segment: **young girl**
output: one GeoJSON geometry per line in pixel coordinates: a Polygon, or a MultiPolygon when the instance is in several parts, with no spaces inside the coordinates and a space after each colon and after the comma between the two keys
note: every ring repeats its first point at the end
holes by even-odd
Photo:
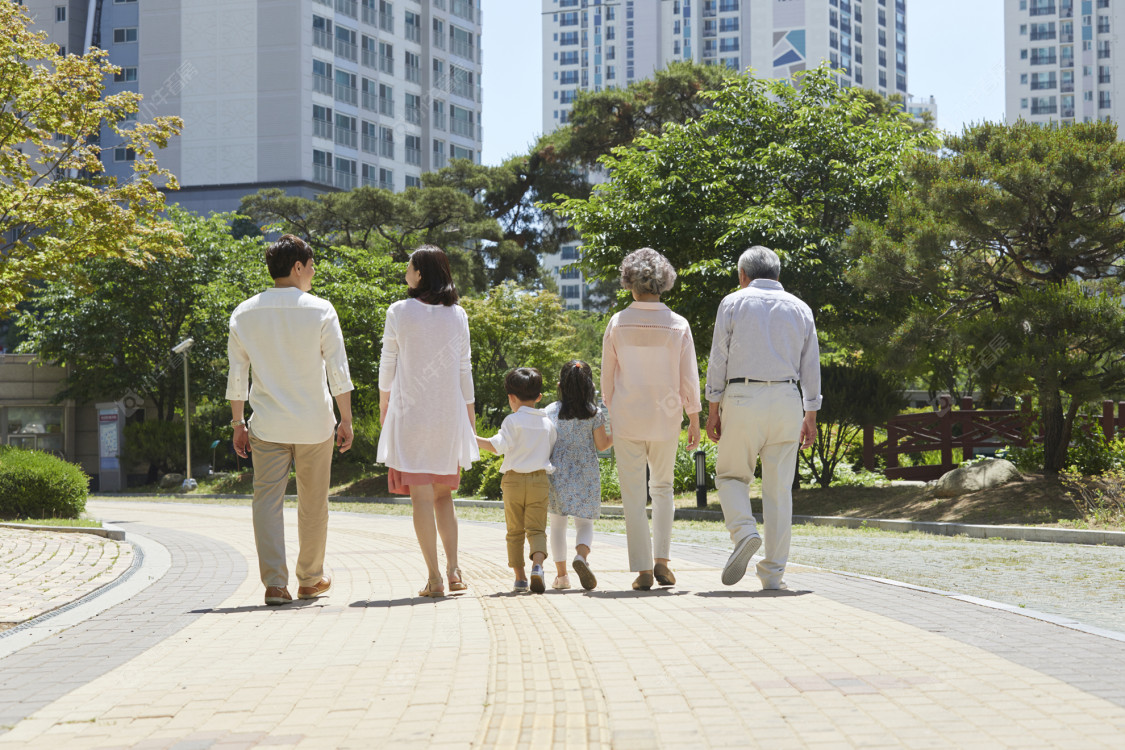
{"type": "Polygon", "coordinates": [[[597,452],[606,450],[613,442],[606,433],[604,417],[595,404],[595,390],[589,365],[573,359],[562,367],[558,388],[559,400],[546,407],[546,414],[556,428],[557,436],[551,455],[551,462],[557,469],[550,476],[549,509],[551,553],[556,562],[557,574],[553,584],[554,589],[570,589],[565,560],[567,517],[573,516],[577,534],[576,553],[572,565],[584,589],[593,590],[598,582],[587,562],[593,535],[593,521],[600,515],[600,476],[597,452]]]}

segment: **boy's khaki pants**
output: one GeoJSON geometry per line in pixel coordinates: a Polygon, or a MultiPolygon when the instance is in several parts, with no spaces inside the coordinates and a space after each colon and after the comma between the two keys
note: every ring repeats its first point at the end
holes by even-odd
{"type": "Polygon", "coordinates": [[[249,435],[254,472],[253,522],[262,583],[267,587],[288,585],[283,519],[284,495],[291,465],[295,465],[298,500],[298,529],[299,551],[296,568],[298,586],[314,586],[323,578],[328,514],[328,499],[333,442],[332,438],[320,444],[287,444],[268,442],[249,435]]]}
{"type": "Polygon", "coordinates": [[[523,552],[525,535],[530,547],[530,556],[539,551],[547,557],[547,540],[546,531],[548,512],[549,479],[546,470],[525,473],[508,470],[502,478],[501,485],[507,531],[508,565],[514,569],[525,567],[523,552]]]}

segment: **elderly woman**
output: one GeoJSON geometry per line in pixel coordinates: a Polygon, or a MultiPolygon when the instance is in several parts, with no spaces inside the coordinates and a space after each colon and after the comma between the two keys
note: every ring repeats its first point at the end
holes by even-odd
{"type": "Polygon", "coordinates": [[[669,565],[672,520],[674,515],[673,470],[684,411],[689,419],[688,450],[693,450],[700,441],[699,413],[701,409],[699,377],[693,339],[688,322],[660,302],[660,295],[672,287],[677,274],[668,261],[656,251],[646,247],[629,254],[620,265],[621,286],[631,292],[635,302],[609,320],[603,339],[601,386],[605,403],[609,408],[626,525],[630,569],[638,574],[632,585],[635,590],[649,590],[655,582],[668,587],[676,582],[669,565]],[[649,469],[648,495],[652,498],[653,533],[651,539],[646,509],[645,467],[649,469]]]}
{"type": "Polygon", "coordinates": [[[448,582],[452,591],[466,590],[457,561],[458,528],[451,492],[459,486],[459,471],[479,458],[475,437],[474,390],[471,371],[469,329],[465,311],[459,304],[447,257],[439,247],[425,245],[412,252],[407,268],[408,299],[393,303],[387,310],[379,372],[381,430],[376,459],[389,467],[389,492],[410,495],[415,529],[429,577],[419,596],[436,597],[444,595],[437,550],[437,536],[441,537],[446,556],[448,582]]]}

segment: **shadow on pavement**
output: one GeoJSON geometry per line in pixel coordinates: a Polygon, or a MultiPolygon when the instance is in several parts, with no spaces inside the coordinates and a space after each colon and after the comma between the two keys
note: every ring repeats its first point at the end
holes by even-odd
{"type": "Polygon", "coordinates": [[[585,592],[588,597],[611,599],[658,597],[665,597],[689,595],[693,592],[685,590],[655,589],[647,591],[626,590],[608,591],[597,591],[597,590],[585,592]]]}
{"type": "Polygon", "coordinates": [[[696,595],[703,597],[728,598],[774,598],[800,596],[813,593],[812,591],[804,590],[760,590],[756,591],[734,590],[729,591],[716,591],[700,592],[696,595]]]}
{"type": "Polygon", "coordinates": [[[246,605],[238,607],[214,608],[191,610],[190,614],[232,614],[252,612],[263,612],[268,613],[290,611],[316,606],[322,607],[328,606],[327,602],[320,602],[315,599],[310,600],[297,600],[281,605],[246,605]]]}
{"type": "Polygon", "coordinates": [[[462,597],[463,593],[452,593],[442,597],[422,597],[418,596],[389,600],[360,600],[347,605],[352,608],[363,608],[388,607],[418,605],[424,604],[428,602],[436,604],[445,601],[451,601],[462,597]]]}

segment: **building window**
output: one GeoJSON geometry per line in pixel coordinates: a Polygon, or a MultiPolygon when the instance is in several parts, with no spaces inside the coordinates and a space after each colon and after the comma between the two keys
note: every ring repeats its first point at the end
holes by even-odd
{"type": "Polygon", "coordinates": [[[422,188],[422,181],[420,177],[412,175],[406,175],[404,179],[405,179],[405,188],[422,188]]]}
{"type": "Polygon", "coordinates": [[[313,136],[326,139],[333,139],[332,131],[333,113],[332,108],[314,104],[313,107],[313,136]]]}
{"type": "Polygon", "coordinates": [[[67,6],[55,6],[55,18],[56,22],[65,22],[67,17],[67,6]]]}
{"type": "Polygon", "coordinates": [[[6,412],[7,434],[3,436],[3,442],[12,447],[49,452],[63,458],[64,444],[64,408],[49,406],[10,406],[1,410],[6,412]]]}
{"type": "Polygon", "coordinates": [[[125,147],[118,147],[114,149],[114,162],[130,162],[135,160],[135,152],[133,148],[125,147]]]}
{"type": "Polygon", "coordinates": [[[123,67],[114,74],[114,82],[133,82],[137,81],[137,67],[123,67]]]}
{"type": "Polygon", "coordinates": [[[135,43],[138,39],[138,29],[135,27],[122,27],[113,29],[113,43],[117,44],[130,43],[135,43]]]}
{"type": "Polygon", "coordinates": [[[560,34],[559,42],[560,46],[576,46],[579,42],[579,35],[577,31],[571,32],[564,32],[560,34]]]}

